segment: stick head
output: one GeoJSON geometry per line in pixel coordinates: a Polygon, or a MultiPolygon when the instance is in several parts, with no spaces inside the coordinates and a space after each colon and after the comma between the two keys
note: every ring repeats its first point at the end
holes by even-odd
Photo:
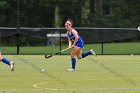
{"type": "Polygon", "coordinates": [[[49,58],[53,56],[51,55],[47,55],[46,53],[45,58],[49,58]]]}

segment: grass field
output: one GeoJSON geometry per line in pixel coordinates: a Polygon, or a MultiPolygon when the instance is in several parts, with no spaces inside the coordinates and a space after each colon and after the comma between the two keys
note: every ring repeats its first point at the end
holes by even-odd
{"type": "MultiPolygon", "coordinates": [[[[139,55],[138,54],[140,55],[140,42],[124,42],[122,43],[104,43],[103,45],[103,52],[102,50],[102,45],[101,43],[95,44],[85,44],[85,46],[83,50],[83,51],[87,51],[92,48],[96,51],[97,54],[102,54],[102,51],[104,55],[105,54],[113,54],[117,55],[115,54],[119,55],[123,54],[124,55],[135,54],[139,55]]],[[[41,54],[50,53],[54,53],[60,50],[60,46],[53,46],[55,47],[49,46],[23,46],[25,47],[20,47],[20,54],[41,54]]],[[[15,47],[7,46],[3,46],[5,47],[1,47],[3,48],[2,53],[7,54],[16,54],[17,52],[16,53],[17,48],[15,47]]],[[[62,49],[63,49],[67,47],[67,45],[64,46],[63,44],[62,49]]],[[[65,54],[69,54],[70,51],[66,51],[65,54]]]]}
{"type": "Polygon", "coordinates": [[[55,56],[49,59],[45,59],[43,55],[6,55],[4,56],[15,61],[16,63],[16,67],[14,72],[10,71],[7,65],[0,63],[0,93],[140,93],[140,56],[136,55],[119,55],[115,56],[117,55],[110,56],[112,55],[100,56],[96,57],[96,58],[92,56],[88,56],[87,58],[81,60],[77,60],[77,70],[74,72],[67,72],[66,69],[70,67],[70,57],[68,56],[55,56]],[[45,69],[42,72],[41,69],[45,69]]]}

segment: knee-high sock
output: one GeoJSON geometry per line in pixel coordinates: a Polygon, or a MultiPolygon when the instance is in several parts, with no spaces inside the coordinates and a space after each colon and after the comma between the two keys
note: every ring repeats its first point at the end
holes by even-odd
{"type": "Polygon", "coordinates": [[[89,51],[87,52],[86,52],[82,54],[82,58],[84,58],[92,53],[89,51]]]}
{"type": "Polygon", "coordinates": [[[8,65],[10,65],[10,61],[6,58],[2,58],[2,60],[0,60],[8,65]]]}
{"type": "Polygon", "coordinates": [[[72,66],[73,69],[75,69],[76,65],[76,58],[71,58],[72,66]]]}

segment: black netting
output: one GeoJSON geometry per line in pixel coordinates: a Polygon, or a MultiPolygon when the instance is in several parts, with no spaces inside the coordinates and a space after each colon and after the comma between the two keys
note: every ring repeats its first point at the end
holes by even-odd
{"type": "MultiPolygon", "coordinates": [[[[78,32],[79,32],[86,43],[101,42],[107,42],[124,40],[133,38],[140,37],[140,33],[137,29],[133,28],[76,28],[78,32]]],[[[22,28],[20,32],[22,34],[29,35],[35,37],[46,38],[48,33],[55,34],[55,33],[60,34],[60,33],[62,34],[66,33],[66,30],[63,28],[59,29],[55,28],[50,29],[52,28],[29,28],[31,29],[27,28],[22,28]]]]}
{"type": "MultiPolygon", "coordinates": [[[[109,42],[113,41],[124,40],[134,38],[139,38],[140,36],[140,31],[139,31],[135,28],[77,28],[75,29],[79,32],[86,43],[101,42],[109,42]]],[[[52,34],[52,37],[56,37],[56,38],[60,36],[61,37],[61,35],[60,34],[65,34],[66,32],[67,31],[63,28],[22,28],[24,27],[20,28],[19,34],[26,35],[33,37],[42,38],[47,38],[47,34],[49,38],[50,37],[51,37],[52,34]]],[[[15,28],[0,28],[0,37],[2,37],[16,34],[17,33],[17,29],[15,28]]],[[[64,36],[62,35],[62,36],[63,38],[64,36]]]]}
{"type": "MultiPolygon", "coordinates": [[[[4,28],[0,28],[0,44],[4,49],[4,53],[13,53],[16,54],[17,52],[17,44],[19,44],[20,50],[20,54],[43,54],[47,52],[48,53],[54,53],[58,51],[67,47],[68,46],[67,41],[66,34],[66,30],[63,28],[29,28],[21,27],[19,31],[15,28],[6,28],[2,27],[4,28]],[[19,34],[19,36],[17,39],[17,34],[19,34]],[[16,42],[19,41],[19,43],[16,42]],[[11,50],[12,48],[13,52],[11,50]]],[[[98,54],[130,54],[128,51],[131,50],[132,54],[133,52],[136,54],[140,54],[140,52],[136,50],[140,50],[139,44],[140,38],[140,31],[139,31],[135,28],[75,28],[80,34],[82,37],[84,41],[85,45],[89,46],[88,47],[84,47],[85,51],[89,50],[90,48],[94,48],[97,50],[98,54]],[[132,46],[127,49],[129,50],[125,50],[128,52],[118,52],[115,53],[116,50],[115,49],[120,46],[120,44],[115,45],[119,42],[130,42],[134,44],[135,47],[137,47],[133,50],[132,46]],[[110,52],[107,50],[111,48],[114,47],[114,49],[113,51],[110,52]],[[102,44],[104,43],[116,43],[114,44],[104,44],[104,47],[102,44]],[[133,43],[134,42],[138,42],[137,43],[133,43]],[[115,48],[114,46],[115,46],[117,47],[115,48]],[[93,45],[96,44],[98,45],[93,45]]],[[[122,43],[124,44],[120,47],[125,47],[131,45],[122,43]]],[[[123,50],[127,48],[123,48],[122,48],[123,50]]]]}
{"type": "Polygon", "coordinates": [[[8,36],[13,35],[17,33],[17,29],[15,28],[10,28],[0,27],[0,37],[8,36]]]}
{"type": "Polygon", "coordinates": [[[90,43],[97,42],[95,43],[100,42],[105,42],[120,41],[125,40],[133,38],[137,38],[140,37],[140,33],[137,29],[133,28],[129,29],[131,28],[89,28],[85,29],[77,28],[78,32],[80,32],[82,36],[86,43],[90,43]]]}

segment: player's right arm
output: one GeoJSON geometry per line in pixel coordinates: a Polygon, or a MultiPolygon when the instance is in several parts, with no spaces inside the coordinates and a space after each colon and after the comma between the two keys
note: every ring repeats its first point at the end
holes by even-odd
{"type": "Polygon", "coordinates": [[[66,33],[68,40],[68,47],[71,48],[72,44],[72,42],[68,36],[68,31],[67,34],[66,33]]]}

